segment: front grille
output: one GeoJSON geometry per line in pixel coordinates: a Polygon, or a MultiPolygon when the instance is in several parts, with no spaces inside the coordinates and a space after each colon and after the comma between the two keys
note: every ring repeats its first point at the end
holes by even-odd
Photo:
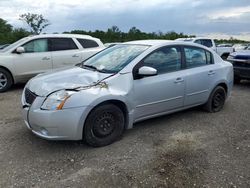
{"type": "Polygon", "coordinates": [[[26,87],[25,92],[25,99],[26,103],[31,105],[34,101],[36,99],[37,95],[32,92],[28,89],[26,87]]]}
{"type": "Polygon", "coordinates": [[[233,65],[237,67],[243,67],[250,68],[250,63],[246,62],[233,61],[233,65]]]}

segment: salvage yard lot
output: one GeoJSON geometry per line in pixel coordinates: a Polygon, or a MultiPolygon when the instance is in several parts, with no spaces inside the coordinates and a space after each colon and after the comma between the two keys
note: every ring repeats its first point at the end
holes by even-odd
{"type": "Polygon", "coordinates": [[[197,108],[149,120],[136,124],[135,128],[127,131],[121,140],[111,145],[100,148],[93,148],[86,146],[83,142],[57,141],[46,141],[35,136],[26,128],[21,116],[20,99],[23,85],[16,86],[10,92],[0,93],[0,187],[8,187],[12,186],[23,187],[124,187],[132,186],[139,187],[250,187],[250,81],[234,86],[232,94],[221,112],[212,114],[203,111],[197,108]]]}

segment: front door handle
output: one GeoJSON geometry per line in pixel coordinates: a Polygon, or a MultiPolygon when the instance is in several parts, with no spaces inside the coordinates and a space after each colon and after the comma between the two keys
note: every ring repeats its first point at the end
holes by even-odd
{"type": "Polygon", "coordinates": [[[75,54],[71,57],[79,57],[79,55],[75,54]]]}
{"type": "Polygon", "coordinates": [[[215,73],[215,71],[211,70],[208,72],[208,75],[214,75],[215,73]]]}
{"type": "Polygon", "coordinates": [[[50,60],[50,58],[48,57],[43,57],[42,60],[50,60]]]}
{"type": "Polygon", "coordinates": [[[177,79],[173,82],[175,83],[179,83],[184,82],[184,79],[180,77],[179,78],[175,78],[177,79]]]}

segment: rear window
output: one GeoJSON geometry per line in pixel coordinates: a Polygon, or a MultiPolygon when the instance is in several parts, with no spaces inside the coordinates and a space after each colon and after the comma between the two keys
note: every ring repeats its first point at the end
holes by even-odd
{"type": "Polygon", "coordinates": [[[88,39],[78,39],[80,38],[77,39],[80,44],[81,44],[83,48],[90,48],[99,47],[99,46],[95,41],[88,39]]]}
{"type": "Polygon", "coordinates": [[[212,47],[213,45],[211,40],[209,39],[199,39],[194,42],[197,43],[203,45],[207,47],[212,47]]]}
{"type": "Polygon", "coordinates": [[[69,50],[78,49],[76,45],[72,39],[70,38],[51,38],[50,41],[51,51],[56,51],[69,50]]]}

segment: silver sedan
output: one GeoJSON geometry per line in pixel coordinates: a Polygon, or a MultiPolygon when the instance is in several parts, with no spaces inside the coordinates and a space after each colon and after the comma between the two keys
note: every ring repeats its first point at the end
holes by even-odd
{"type": "Polygon", "coordinates": [[[24,89],[22,97],[23,117],[28,128],[35,134],[40,137],[51,140],[79,140],[84,139],[86,143],[92,146],[104,146],[112,143],[120,138],[125,129],[133,128],[133,123],[158,116],[164,115],[196,106],[203,105],[204,109],[210,112],[217,112],[222,109],[226,99],[230,94],[233,84],[233,68],[231,64],[223,60],[213,51],[203,46],[196,44],[176,41],[154,40],[145,40],[143,41],[135,41],[116,45],[102,51],[75,67],[70,69],[39,75],[28,82],[24,89]]]}

